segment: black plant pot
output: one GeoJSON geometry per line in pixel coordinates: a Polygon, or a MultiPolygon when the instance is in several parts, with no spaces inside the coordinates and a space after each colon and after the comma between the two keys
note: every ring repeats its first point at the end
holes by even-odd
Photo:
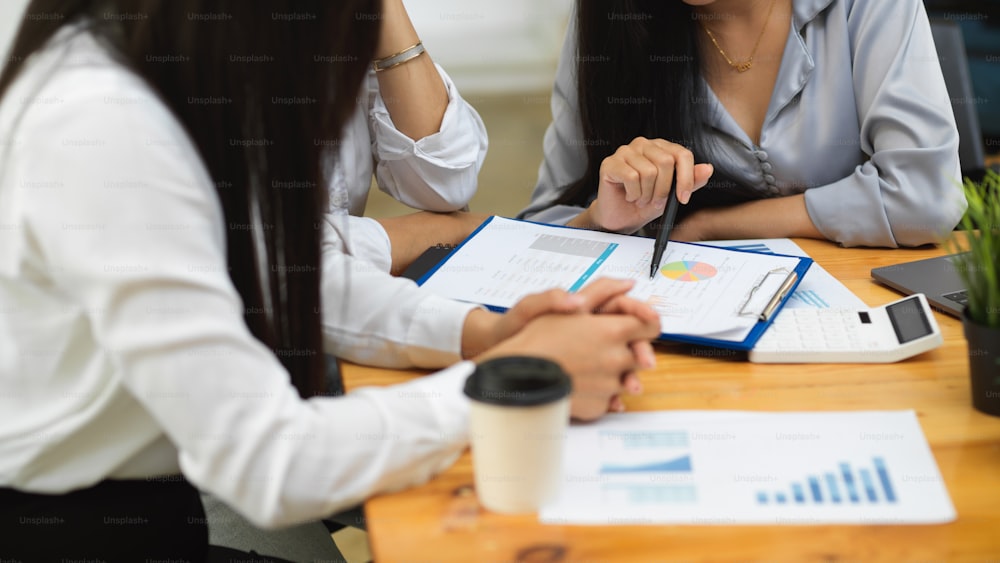
{"type": "Polygon", "coordinates": [[[972,321],[968,314],[968,310],[964,310],[962,318],[964,331],[968,346],[971,386],[973,406],[978,410],[984,413],[1000,417],[1000,328],[989,327],[972,321]]]}

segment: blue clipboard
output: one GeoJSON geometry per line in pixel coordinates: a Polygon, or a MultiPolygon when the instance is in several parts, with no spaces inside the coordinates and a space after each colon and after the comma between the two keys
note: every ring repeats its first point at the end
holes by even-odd
{"type": "MultiPolygon", "coordinates": [[[[760,318],[742,341],[727,340],[688,335],[681,333],[661,333],[659,340],[741,351],[751,350],[785,305],[802,280],[814,261],[810,258],[783,254],[765,253],[769,255],[791,258],[798,261],[795,267],[788,273],[786,278],[769,301],[767,314],[760,318]]],[[[407,277],[415,280],[418,285],[423,285],[428,280],[472,239],[491,223],[495,217],[491,216],[486,220],[461,243],[453,248],[431,248],[414,263],[419,263],[419,269],[428,268],[423,271],[408,270],[407,277]]],[[[704,244],[686,243],[731,252],[755,254],[766,254],[752,250],[731,248],[722,248],[704,244]]],[[[572,227],[517,220],[522,222],[540,225],[548,228],[578,230],[572,227]]],[[[492,311],[502,313],[508,308],[484,303],[482,305],[492,311]]]]}
{"type": "MultiPolygon", "coordinates": [[[[750,351],[774,320],[799,285],[814,261],[810,258],[783,254],[769,253],[774,256],[780,256],[798,259],[799,261],[795,268],[788,274],[790,280],[779,287],[780,292],[772,297],[775,301],[768,314],[759,319],[755,325],[742,341],[723,340],[672,333],[661,333],[659,340],[666,341],[673,341],[697,345],[728,349],[740,351],[750,351]]],[[[725,248],[728,251],[761,254],[752,250],[725,248]]]]}

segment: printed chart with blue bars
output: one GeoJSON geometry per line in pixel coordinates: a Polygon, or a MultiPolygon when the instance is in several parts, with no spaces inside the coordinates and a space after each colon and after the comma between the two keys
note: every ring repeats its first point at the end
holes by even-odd
{"type": "Polygon", "coordinates": [[[800,480],[792,481],[785,489],[773,490],[757,490],[756,501],[759,505],[773,504],[778,505],[823,505],[896,503],[898,499],[887,465],[882,457],[873,457],[869,467],[853,467],[849,462],[840,462],[837,468],[827,471],[803,476],[800,480]]]}
{"type": "Polygon", "coordinates": [[[955,520],[956,513],[914,411],[801,412],[675,411],[630,412],[609,416],[593,425],[571,425],[566,434],[564,477],[556,498],[539,512],[543,522],[558,523],[645,525],[653,524],[728,525],[753,524],[774,525],[943,523],[955,520]]]}

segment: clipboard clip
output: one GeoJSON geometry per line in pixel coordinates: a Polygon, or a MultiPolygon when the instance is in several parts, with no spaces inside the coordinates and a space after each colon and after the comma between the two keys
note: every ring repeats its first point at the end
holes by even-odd
{"type": "Polygon", "coordinates": [[[755,286],[751,288],[738,313],[741,316],[753,315],[758,317],[758,321],[768,321],[778,307],[794,285],[798,278],[797,272],[786,268],[777,268],[767,272],[755,286]],[[758,313],[754,311],[747,311],[746,309],[753,300],[757,292],[763,287],[770,276],[785,274],[786,276],[784,280],[761,311],[758,313]]]}

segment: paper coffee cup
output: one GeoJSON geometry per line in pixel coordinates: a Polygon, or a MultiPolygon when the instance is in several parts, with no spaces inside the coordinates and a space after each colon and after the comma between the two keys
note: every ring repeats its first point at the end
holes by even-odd
{"type": "Polygon", "coordinates": [[[563,446],[569,418],[571,381],[557,363],[538,358],[508,357],[483,362],[466,381],[464,392],[471,399],[470,426],[476,490],[481,504],[490,511],[505,513],[520,513],[535,512],[556,493],[561,478],[563,446]]]}

